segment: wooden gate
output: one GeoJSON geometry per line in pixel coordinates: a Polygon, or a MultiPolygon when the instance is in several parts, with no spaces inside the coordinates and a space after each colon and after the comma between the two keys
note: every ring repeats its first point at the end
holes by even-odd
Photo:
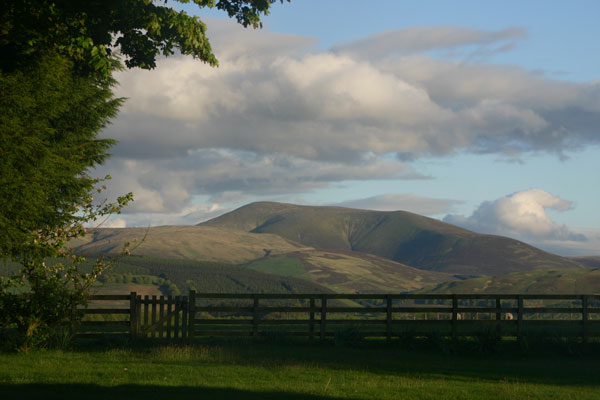
{"type": "Polygon", "coordinates": [[[132,336],[137,337],[146,338],[186,340],[188,335],[188,301],[187,296],[143,296],[136,296],[133,292],[131,297],[135,296],[135,306],[132,310],[131,320],[133,329],[132,336]]]}

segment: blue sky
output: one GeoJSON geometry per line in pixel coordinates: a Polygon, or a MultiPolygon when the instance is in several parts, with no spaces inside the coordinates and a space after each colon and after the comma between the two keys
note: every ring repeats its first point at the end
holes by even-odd
{"type": "Polygon", "coordinates": [[[384,210],[405,209],[485,233],[508,235],[561,254],[600,254],[600,216],[595,207],[600,194],[600,62],[599,1],[558,2],[388,1],[367,2],[350,0],[299,0],[274,6],[261,31],[246,30],[223,18],[219,11],[183,7],[205,20],[220,67],[213,70],[196,61],[175,57],[160,61],[155,71],[128,71],[121,74],[119,94],[130,99],[105,135],[120,140],[111,161],[99,172],[113,174],[112,194],[133,191],[136,201],[125,214],[108,222],[115,226],[128,226],[196,223],[255,200],[272,200],[314,205],[332,204],[384,210]]]}

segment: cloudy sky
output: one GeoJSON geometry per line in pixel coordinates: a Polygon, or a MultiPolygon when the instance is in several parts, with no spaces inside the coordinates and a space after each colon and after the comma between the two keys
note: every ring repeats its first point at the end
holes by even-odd
{"type": "Polygon", "coordinates": [[[253,201],[268,200],[314,205],[339,205],[364,209],[412,211],[481,232],[514,237],[563,255],[600,254],[600,215],[596,207],[600,193],[600,29],[600,1],[530,1],[432,1],[410,2],[383,0],[371,3],[355,0],[295,0],[288,4],[275,4],[263,30],[243,29],[217,12],[195,11],[204,20],[221,67],[213,69],[191,58],[175,56],[160,61],[154,71],[131,70],[119,74],[118,95],[128,98],[117,119],[102,135],[120,140],[110,160],[95,173],[112,175],[109,196],[134,191],[135,202],[107,224],[114,226],[139,226],[173,224],[194,224],[253,201]]]}

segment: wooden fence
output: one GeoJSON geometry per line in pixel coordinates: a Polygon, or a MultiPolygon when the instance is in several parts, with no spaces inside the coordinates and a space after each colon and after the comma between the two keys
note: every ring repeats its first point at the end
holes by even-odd
{"type": "Polygon", "coordinates": [[[79,332],[80,336],[128,335],[132,338],[151,338],[189,341],[201,336],[249,336],[282,335],[324,339],[341,335],[384,338],[390,340],[398,336],[437,334],[450,337],[469,336],[493,332],[503,337],[521,337],[528,334],[547,336],[580,336],[585,343],[592,336],[600,336],[600,295],[563,295],[469,294],[450,295],[416,294],[214,294],[189,292],[189,296],[140,296],[133,292],[128,295],[93,295],[79,332]],[[119,301],[121,306],[110,306],[119,301]]]}

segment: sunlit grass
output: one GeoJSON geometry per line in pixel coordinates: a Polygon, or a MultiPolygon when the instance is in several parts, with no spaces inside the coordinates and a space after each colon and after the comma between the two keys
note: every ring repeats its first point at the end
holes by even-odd
{"type": "Polygon", "coordinates": [[[516,349],[505,354],[444,354],[438,349],[405,350],[399,346],[373,345],[342,347],[327,345],[224,342],[186,347],[172,346],[158,346],[104,349],[89,348],[72,351],[40,351],[27,354],[0,354],[0,390],[5,398],[37,398],[43,393],[46,398],[158,398],[177,393],[177,398],[271,398],[318,399],[322,398],[355,399],[600,399],[600,372],[597,368],[596,356],[541,353],[525,354],[516,349]]]}

